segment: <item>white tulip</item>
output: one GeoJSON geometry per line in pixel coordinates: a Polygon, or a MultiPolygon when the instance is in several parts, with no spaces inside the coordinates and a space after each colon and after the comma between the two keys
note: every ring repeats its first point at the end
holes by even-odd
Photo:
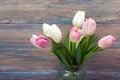
{"type": "Polygon", "coordinates": [[[50,25],[45,23],[43,25],[43,31],[46,36],[51,38],[52,40],[53,38],[53,42],[54,40],[57,44],[58,43],[60,42],[62,38],[62,34],[58,26],[54,24],[50,25]]]}
{"type": "Polygon", "coordinates": [[[81,28],[83,23],[85,19],[85,12],[83,11],[78,11],[75,15],[72,22],[73,22],[74,27],[81,28]]]}
{"type": "Polygon", "coordinates": [[[48,32],[48,28],[49,30],[50,25],[49,25],[45,23],[44,23],[42,27],[43,29],[44,34],[46,35],[48,32]]]}

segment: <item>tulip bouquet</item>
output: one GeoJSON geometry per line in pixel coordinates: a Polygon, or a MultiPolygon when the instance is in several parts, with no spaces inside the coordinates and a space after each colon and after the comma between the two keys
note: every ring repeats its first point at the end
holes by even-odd
{"type": "Polygon", "coordinates": [[[30,40],[34,46],[38,47],[39,48],[46,48],[50,49],[51,52],[59,59],[62,64],[75,65],[79,65],[83,64],[86,60],[95,54],[96,54],[96,52],[103,50],[106,48],[111,46],[115,40],[115,38],[111,35],[106,36],[99,40],[97,40],[97,35],[95,33],[96,27],[96,23],[94,19],[90,18],[89,18],[85,20],[85,12],[83,11],[78,11],[75,15],[73,19],[73,26],[68,33],[68,35],[66,35],[66,37],[65,41],[62,41],[62,34],[58,26],[54,24],[50,25],[45,23],[43,25],[43,29],[44,35],[38,35],[40,36],[34,35],[33,34],[30,40]]]}

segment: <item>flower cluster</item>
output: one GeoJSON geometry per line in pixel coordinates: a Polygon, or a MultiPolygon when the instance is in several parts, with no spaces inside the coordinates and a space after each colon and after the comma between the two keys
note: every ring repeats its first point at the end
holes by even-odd
{"type": "Polygon", "coordinates": [[[42,27],[43,27],[44,36],[42,35],[38,35],[40,36],[33,35],[30,40],[32,43],[34,45],[39,48],[47,48],[51,49],[51,50],[58,58],[63,64],[72,64],[70,65],[77,64],[77,65],[81,64],[98,51],[102,50],[111,46],[115,40],[115,38],[111,35],[106,36],[102,38],[97,42],[97,37],[95,33],[96,27],[96,23],[94,19],[90,18],[89,18],[85,20],[85,12],[83,11],[78,11],[75,15],[72,22],[73,22],[73,28],[72,26],[67,36],[66,37],[66,42],[62,42],[62,34],[58,26],[54,24],[51,25],[44,23],[42,27]]]}

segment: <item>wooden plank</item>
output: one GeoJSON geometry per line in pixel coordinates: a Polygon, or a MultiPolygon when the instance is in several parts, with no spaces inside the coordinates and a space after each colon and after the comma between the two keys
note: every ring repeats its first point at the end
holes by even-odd
{"type": "MultiPolygon", "coordinates": [[[[0,74],[0,79],[14,80],[18,79],[27,80],[31,79],[32,80],[39,80],[43,79],[48,80],[48,79],[52,80],[56,80],[57,76],[57,72],[59,65],[57,60],[56,57],[51,54],[47,51],[37,50],[1,50],[0,55],[0,74]]],[[[89,79],[96,80],[96,79],[103,80],[119,80],[120,76],[119,77],[120,71],[119,65],[120,61],[119,59],[120,55],[119,53],[120,51],[119,49],[110,49],[103,52],[100,52],[93,57],[87,61],[86,66],[85,64],[88,73],[89,79]]]]}
{"type": "Polygon", "coordinates": [[[36,48],[31,44],[29,40],[32,34],[38,34],[42,33],[42,23],[46,22],[47,23],[53,24],[58,24],[64,36],[63,37],[64,39],[67,32],[70,28],[72,23],[72,19],[77,10],[84,10],[86,13],[86,18],[90,17],[94,18],[97,22],[97,29],[96,33],[98,33],[99,37],[100,38],[107,35],[111,34],[116,37],[116,41],[113,46],[106,50],[102,52],[100,52],[88,60],[85,64],[85,66],[87,70],[89,79],[92,80],[120,80],[120,48],[120,27],[119,29],[120,23],[120,10],[119,8],[120,4],[120,0],[34,0],[36,1],[30,0],[0,0],[0,80],[57,80],[57,71],[59,68],[59,63],[56,57],[47,50],[43,50],[36,48]]]}
{"type": "MultiPolygon", "coordinates": [[[[30,49],[32,50],[1,50],[0,53],[0,66],[1,64],[0,69],[0,71],[5,72],[15,72],[22,71],[22,72],[26,71],[30,72],[28,71],[33,71],[37,72],[42,71],[47,71],[51,70],[50,71],[58,69],[57,66],[59,65],[58,61],[54,55],[49,52],[45,50],[36,50],[30,49]]],[[[120,72],[120,70],[119,66],[120,60],[119,61],[120,53],[119,55],[120,50],[118,49],[110,49],[102,52],[100,52],[87,61],[86,66],[86,67],[88,70],[89,71],[106,72],[120,72]]]]}
{"type": "Polygon", "coordinates": [[[102,23],[119,23],[120,21],[120,10],[119,8],[120,4],[120,0],[109,0],[111,1],[103,0],[50,0],[34,0],[36,1],[30,0],[11,0],[13,1],[5,0],[0,0],[0,22],[1,24],[8,23],[17,23],[34,24],[40,24],[44,22],[51,23],[68,24],[70,24],[73,17],[77,10],[82,10],[86,11],[86,16],[94,18],[97,22],[102,23]]]}
{"type": "MultiPolygon", "coordinates": [[[[38,34],[42,33],[42,25],[40,24],[1,24],[0,27],[0,79],[3,80],[22,80],[43,80],[41,79],[48,80],[56,80],[57,76],[57,71],[59,68],[59,63],[56,57],[47,50],[42,50],[34,47],[29,41],[30,38],[32,34],[38,34]]],[[[97,29],[96,33],[98,33],[100,38],[103,36],[110,34],[114,35],[117,39],[114,45],[110,48],[109,49],[102,52],[100,52],[88,60],[85,64],[85,66],[87,70],[89,79],[94,80],[119,80],[120,78],[119,73],[120,75],[120,70],[119,66],[120,61],[119,56],[120,58],[120,39],[119,41],[120,28],[118,27],[120,24],[104,24],[98,23],[97,29]]],[[[59,26],[63,34],[63,36],[64,38],[71,25],[60,25],[59,23],[59,26]]]]}
{"type": "MultiPolygon", "coordinates": [[[[23,78],[23,80],[26,80],[32,78],[31,80],[38,79],[42,79],[49,80],[47,79],[52,78],[51,80],[55,80],[56,79],[52,79],[57,77],[56,72],[58,70],[58,66],[59,66],[58,62],[55,56],[54,56],[47,51],[45,50],[34,50],[30,49],[32,50],[1,50],[0,53],[0,75],[0,79],[16,79],[14,80],[23,78]],[[45,71],[46,73],[46,74],[44,73],[45,71]],[[41,76],[43,77],[38,77],[41,76]],[[54,65],[53,63],[54,61],[54,65]]],[[[120,78],[119,75],[120,70],[119,66],[120,60],[119,61],[120,53],[119,55],[120,50],[118,49],[110,49],[103,52],[100,52],[93,57],[87,61],[86,66],[87,71],[90,78],[90,79],[95,80],[97,79],[102,80],[112,80],[116,79],[116,80],[120,78]]]]}
{"type": "MultiPolygon", "coordinates": [[[[7,24],[1,24],[0,27],[0,49],[8,50],[8,49],[12,50],[10,49],[30,49],[34,48],[32,44],[31,44],[29,40],[33,33],[34,34],[38,34],[36,35],[43,34],[42,27],[42,25],[38,24],[33,24],[35,25],[29,24],[31,25],[27,24],[11,24],[5,25],[7,24]]],[[[119,33],[120,29],[118,26],[120,25],[120,24],[98,24],[97,26],[97,30],[96,32],[99,36],[100,39],[102,37],[110,34],[116,37],[116,41],[112,47],[110,48],[120,48],[120,35],[119,37],[120,31],[119,33]]],[[[72,25],[59,25],[60,28],[63,34],[63,38],[64,40],[65,36],[69,30],[71,26],[72,25]]]]}

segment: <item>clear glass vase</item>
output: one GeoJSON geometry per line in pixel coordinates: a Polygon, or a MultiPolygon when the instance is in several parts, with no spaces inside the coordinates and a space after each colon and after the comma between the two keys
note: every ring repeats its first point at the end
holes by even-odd
{"type": "Polygon", "coordinates": [[[60,68],[58,75],[58,80],[88,80],[87,77],[87,73],[85,69],[84,70],[84,65],[61,65],[60,68]]]}

